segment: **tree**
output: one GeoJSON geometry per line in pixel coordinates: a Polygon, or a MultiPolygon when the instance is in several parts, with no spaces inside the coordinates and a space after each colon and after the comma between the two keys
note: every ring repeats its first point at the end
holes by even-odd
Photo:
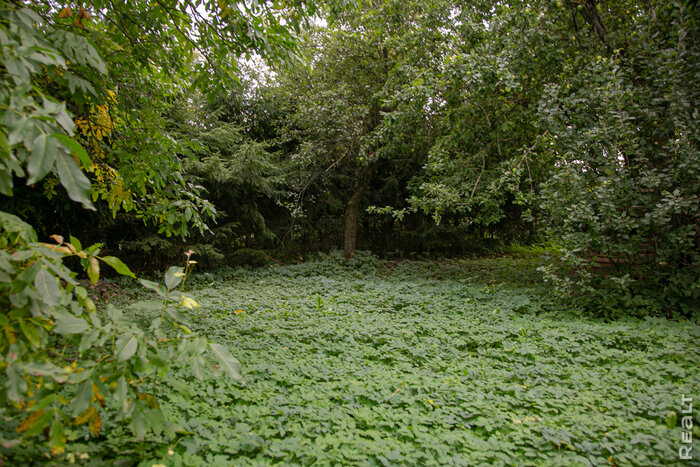
{"type": "MultiPolygon", "coordinates": [[[[218,208],[220,223],[237,225],[246,247],[252,247],[255,240],[262,246],[266,240],[272,240],[274,235],[267,226],[265,216],[278,205],[283,195],[282,184],[283,167],[277,153],[272,149],[274,133],[265,114],[276,110],[271,102],[264,102],[257,89],[247,79],[241,78],[242,83],[226,96],[220,96],[210,102],[203,101],[203,96],[192,96],[181,101],[181,108],[185,109],[177,118],[182,129],[181,138],[199,142],[201,146],[195,153],[197,157],[187,161],[185,165],[186,174],[205,187],[209,198],[218,208]]],[[[228,249],[233,247],[232,241],[228,249]]]]}
{"type": "Polygon", "coordinates": [[[700,173],[697,118],[700,89],[696,77],[699,69],[697,13],[678,3],[653,2],[645,4],[629,1],[602,9],[598,20],[607,32],[603,38],[596,27],[596,41],[590,42],[578,57],[579,66],[569,68],[562,82],[550,85],[541,102],[540,125],[552,134],[550,148],[557,162],[551,178],[544,187],[542,198],[550,234],[561,246],[560,261],[545,268],[548,277],[565,293],[576,292],[577,298],[609,313],[630,309],[653,314],[677,311],[691,314],[700,295],[700,257],[697,246],[700,236],[697,214],[700,204],[697,180],[700,173]]]}
{"type": "Polygon", "coordinates": [[[688,310],[698,295],[697,217],[697,161],[697,66],[697,13],[681,4],[627,2],[601,4],[595,1],[535,2],[488,2],[455,6],[447,28],[456,40],[447,47],[451,52],[414,83],[397,108],[409,107],[414,96],[423,96],[423,110],[437,130],[424,171],[415,178],[412,205],[454,223],[492,229],[519,239],[526,231],[537,232],[535,221],[546,227],[547,238],[560,250],[542,271],[562,292],[599,307],[644,309],[653,313],[663,310],[688,310]]]}
{"type": "MultiPolygon", "coordinates": [[[[77,128],[63,129],[85,148],[91,159],[82,160],[83,167],[91,173],[94,184],[90,201],[104,200],[113,212],[120,209],[131,210],[146,221],[158,224],[162,234],[185,236],[189,225],[206,231],[206,219],[215,215],[212,205],[204,200],[199,189],[181,178],[181,162],[178,155],[189,152],[187,145],[172,139],[164,131],[163,117],[168,103],[190,85],[212,93],[222,88],[222,83],[236,79],[237,60],[254,53],[273,59],[291,59],[295,56],[294,33],[307,18],[319,10],[314,2],[287,5],[283,2],[261,3],[237,8],[224,2],[192,1],[160,1],[156,3],[137,1],[115,7],[111,2],[94,2],[91,13],[83,8],[57,10],[47,4],[39,3],[30,11],[34,18],[25,18],[26,23],[40,22],[43,26],[17,42],[27,47],[42,45],[57,62],[38,63],[31,58],[8,62],[19,64],[7,72],[24,82],[33,72],[37,77],[36,83],[44,96],[51,96],[66,103],[66,110],[75,116],[77,128]],[[183,220],[185,211],[191,212],[188,221],[183,220]]],[[[82,178],[80,187],[68,193],[74,201],[80,191],[83,204],[87,205],[87,183],[82,178]]],[[[4,174],[5,186],[11,185],[10,172],[4,174]]],[[[31,124],[16,131],[34,131],[31,124]]],[[[50,172],[51,160],[47,160],[46,173],[50,172]]],[[[41,181],[45,173],[31,181],[41,181]]]]}
{"type": "MultiPolygon", "coordinates": [[[[397,115],[416,113],[422,117],[413,120],[431,134],[423,171],[417,173],[410,185],[412,193],[408,210],[419,210],[433,215],[436,221],[464,227],[477,235],[470,237],[478,241],[486,232],[506,240],[518,237],[525,242],[537,235],[537,210],[536,193],[541,182],[546,179],[553,160],[544,149],[546,145],[537,123],[539,100],[547,84],[555,80],[569,60],[568,55],[572,43],[557,27],[562,15],[551,2],[479,2],[454,5],[449,15],[440,26],[444,32],[442,50],[416,77],[404,91],[394,97],[397,115]]],[[[401,119],[387,119],[387,126],[399,127],[401,119]]]]}
{"type": "MultiPolygon", "coordinates": [[[[404,150],[386,132],[384,122],[394,109],[391,100],[411,78],[408,69],[419,69],[432,60],[440,45],[437,30],[440,24],[439,18],[450,13],[441,2],[391,2],[367,3],[362,13],[347,14],[334,28],[320,28],[312,34],[307,49],[309,68],[294,68],[281,78],[277,87],[288,103],[289,115],[287,126],[288,137],[299,145],[293,158],[300,170],[296,187],[297,207],[302,207],[304,197],[324,198],[338,195],[343,205],[343,229],[342,242],[346,258],[353,256],[357,242],[358,219],[366,203],[366,196],[371,185],[380,183],[387,173],[420,157],[420,151],[404,150]]],[[[326,204],[331,207],[337,203],[329,199],[326,204]]],[[[420,145],[411,141],[414,148],[420,145]]]]}
{"type": "MultiPolygon", "coordinates": [[[[239,6],[219,1],[124,2],[94,1],[90,11],[83,7],[56,9],[52,3],[2,3],[0,11],[0,39],[3,44],[0,73],[0,193],[10,198],[16,183],[25,179],[30,186],[43,181],[49,194],[59,181],[70,199],[91,210],[99,198],[112,209],[133,209],[140,216],[159,223],[164,233],[185,235],[189,224],[206,230],[205,218],[214,212],[198,189],[184,179],[178,154],[185,146],[164,133],[162,104],[192,83],[205,86],[210,71],[220,80],[236,71],[235,59],[254,52],[274,58],[294,56],[294,29],[318,9],[315,3],[266,2],[239,6]]],[[[0,395],[3,412],[22,419],[15,429],[23,438],[2,443],[13,448],[48,428],[48,443],[54,455],[64,451],[67,441],[64,428],[67,423],[86,424],[94,435],[99,434],[106,396],[112,397],[119,416],[128,421],[135,436],[141,440],[151,430],[173,434],[175,428],[164,420],[154,394],[145,391],[175,360],[187,361],[198,374],[204,364],[216,362],[230,377],[239,378],[238,363],[224,347],[192,334],[182,311],[198,305],[183,293],[184,279],[193,263],[187,254],[186,268],[170,267],[161,285],[142,279],[140,283],[157,294],[160,313],[146,332],[116,307],[99,314],[86,290],[63,264],[64,257],[76,257],[92,282],[99,280],[101,262],[128,276],[135,276],[118,258],[101,255],[99,244],[84,249],[78,240],[55,235],[50,243],[40,242],[33,228],[14,215],[0,211],[0,301],[5,311],[0,315],[0,365],[7,377],[0,395]]]]}

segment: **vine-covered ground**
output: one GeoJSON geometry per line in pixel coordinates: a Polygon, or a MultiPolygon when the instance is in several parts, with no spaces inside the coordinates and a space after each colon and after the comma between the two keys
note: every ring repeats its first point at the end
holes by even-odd
{"type": "MultiPolygon", "coordinates": [[[[135,445],[123,443],[125,428],[107,419],[100,439],[72,439],[77,461],[103,465],[107,459],[151,465],[562,465],[656,465],[677,463],[683,428],[681,424],[683,395],[700,402],[698,366],[700,359],[700,327],[692,323],[647,318],[603,322],[555,304],[537,283],[536,258],[501,258],[466,261],[424,261],[382,262],[364,254],[347,263],[332,255],[313,262],[253,270],[233,269],[193,277],[192,293],[202,305],[189,316],[196,331],[228,347],[243,364],[245,385],[207,376],[198,381],[190,367],[172,372],[154,388],[163,410],[183,429],[179,439],[135,445]]],[[[693,436],[700,440],[700,409],[695,408],[693,436]]]]}

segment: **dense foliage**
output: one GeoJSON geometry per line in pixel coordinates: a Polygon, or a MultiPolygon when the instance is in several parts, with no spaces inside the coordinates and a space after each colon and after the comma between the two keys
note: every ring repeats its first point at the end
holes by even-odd
{"type": "Polygon", "coordinates": [[[447,463],[448,445],[479,463],[531,458],[534,463],[656,463],[670,460],[668,444],[676,434],[668,375],[696,383],[688,369],[697,327],[658,320],[698,320],[700,293],[700,107],[700,26],[696,2],[561,0],[389,0],[249,1],[177,0],[71,3],[0,0],[0,300],[0,415],[10,423],[0,438],[3,458],[23,462],[38,453],[72,463],[78,455],[115,456],[84,436],[103,437],[103,424],[114,428],[114,449],[149,438],[154,446],[135,445],[133,460],[171,455],[172,462],[228,462],[226,455],[253,461],[353,462],[363,449],[374,463],[447,463]],[[433,273],[427,263],[401,263],[397,274],[359,248],[393,259],[538,251],[537,259],[488,263],[528,277],[528,287],[541,277],[558,306],[537,291],[474,287],[466,282],[483,273],[500,282],[503,274],[458,261],[442,286],[422,277],[433,273]],[[365,415],[333,412],[328,403],[288,430],[275,416],[310,415],[306,402],[294,398],[266,413],[259,398],[299,378],[299,374],[271,383],[293,347],[302,363],[323,354],[344,383],[330,377],[331,366],[300,370],[311,382],[325,374],[324,397],[365,415]],[[227,452],[182,414],[202,407],[179,400],[176,392],[203,389],[242,411],[240,450],[227,452]],[[243,275],[239,297],[209,274],[211,289],[202,289],[204,307],[184,292],[192,271],[240,265],[268,268],[243,275]],[[240,366],[229,349],[236,348],[256,369],[275,338],[290,343],[270,361],[275,375],[251,371],[253,386],[211,378],[222,372],[240,381],[240,366]],[[636,423],[604,390],[621,382],[607,377],[591,381],[615,356],[616,374],[637,373],[621,394],[638,404],[636,423]],[[135,304],[100,302],[105,275],[123,276],[122,289],[143,299],[135,304]],[[269,270],[269,264],[291,262],[336,249],[344,253],[310,265],[269,270]],[[496,400],[479,405],[463,398],[468,374],[453,375],[448,368],[478,372],[469,384],[482,399],[495,394],[496,400]],[[660,440],[652,449],[625,454],[621,446],[649,437],[660,440]],[[583,394],[579,405],[564,408],[547,402],[575,393],[583,394]],[[258,312],[244,289],[255,283],[263,300],[258,312]],[[647,366],[641,349],[663,363],[663,370],[647,366]],[[590,408],[612,410],[617,421],[604,414],[584,418],[590,408]],[[439,442],[424,437],[423,425],[437,429],[439,442]],[[365,371],[382,381],[376,385],[352,374],[365,371]],[[398,388],[383,403],[378,399],[400,380],[398,388]],[[564,306],[587,313],[584,320],[564,310],[564,306]],[[415,420],[407,433],[396,421],[415,420]],[[368,276],[380,282],[366,294],[368,276]],[[459,388],[447,393],[435,381],[459,388]],[[511,389],[488,392],[506,381],[511,389]],[[429,365],[418,369],[407,358],[429,365]]]}
{"type": "MultiPolygon", "coordinates": [[[[106,421],[100,439],[89,439],[73,428],[67,430],[73,456],[104,465],[116,458],[123,462],[143,461],[145,465],[271,465],[275,464],[414,465],[674,465],[681,436],[680,394],[692,394],[700,382],[696,369],[700,328],[690,323],[646,318],[604,323],[570,312],[547,296],[537,278],[538,256],[448,262],[380,261],[362,251],[346,264],[340,251],[303,264],[255,270],[229,269],[192,276],[192,285],[202,307],[186,312],[196,331],[228,347],[243,360],[245,387],[216,377],[195,378],[190,367],[177,365],[159,384],[160,408],[184,430],[174,440],[156,436],[150,444],[138,444],[112,419],[106,421]]],[[[149,323],[156,312],[138,311],[139,300],[128,312],[149,323]]],[[[15,453],[16,464],[38,454],[33,450],[15,453]]],[[[693,436],[698,436],[697,411],[693,436]]]]}
{"type": "MultiPolygon", "coordinates": [[[[181,2],[128,2],[115,7],[111,2],[94,2],[91,10],[40,3],[21,4],[4,2],[0,3],[0,39],[2,43],[0,95],[0,188],[4,208],[38,223],[45,241],[52,229],[63,231],[58,207],[70,199],[86,209],[106,213],[128,212],[157,228],[160,234],[185,236],[191,227],[208,232],[205,220],[215,215],[215,207],[201,196],[202,189],[186,179],[180,157],[191,146],[166,135],[164,112],[172,98],[195,85],[209,90],[205,76],[217,76],[213,83],[220,83],[237,70],[235,59],[253,52],[272,57],[294,53],[293,29],[317,8],[313,5],[264,4],[241,9],[199,1],[181,2]],[[26,178],[27,188],[14,190],[26,178]]],[[[203,367],[239,379],[239,364],[226,347],[192,333],[181,310],[199,305],[183,293],[185,280],[195,262],[187,251],[184,269],[172,265],[164,275],[164,285],[142,279],[140,284],[156,293],[158,300],[145,306],[159,310],[159,316],[143,327],[118,308],[98,309],[66,263],[80,264],[92,284],[99,282],[101,261],[113,267],[117,273],[136,278],[129,268],[116,256],[102,255],[99,243],[84,249],[77,238],[52,235],[50,243],[41,242],[33,227],[14,214],[0,211],[2,333],[0,337],[0,365],[5,376],[0,394],[1,415],[21,421],[14,430],[21,437],[2,438],[3,448],[21,450],[43,433],[52,454],[61,455],[67,445],[66,426],[87,424],[92,436],[99,436],[104,418],[115,416],[127,424],[137,440],[149,434],[171,436],[180,428],[165,419],[158,405],[156,385],[173,363],[188,364],[201,376],[203,367]]]]}
{"type": "Polygon", "coordinates": [[[231,214],[226,223],[237,222],[236,240],[225,234],[216,249],[226,262],[232,245],[258,248],[316,250],[343,247],[348,258],[357,245],[387,254],[497,252],[507,243],[544,242],[552,248],[551,261],[542,268],[559,295],[586,301],[593,311],[604,303],[609,313],[691,314],[699,296],[698,230],[697,66],[697,10],[681,3],[643,5],[631,1],[616,6],[591,2],[480,2],[461,5],[432,2],[366,2],[361,10],[342,14],[334,27],[314,27],[302,52],[309,62],[260,79],[254,90],[248,85],[228,97],[228,111],[210,109],[206,115],[218,118],[197,141],[221,137],[196,171],[216,200],[223,187],[228,198],[218,198],[215,205],[231,214]],[[226,143],[230,155],[221,165],[219,143],[231,137],[239,141],[226,143]],[[224,174],[234,174],[234,186],[226,188],[224,174]],[[249,148],[242,164],[236,147],[249,148]],[[220,125],[235,125],[222,135],[220,125]]]}
{"type": "Polygon", "coordinates": [[[696,309],[700,294],[700,217],[700,152],[698,146],[700,131],[698,124],[700,93],[697,77],[700,70],[699,26],[697,14],[679,4],[667,4],[651,10],[636,9],[622,31],[611,31],[607,38],[608,50],[589,58],[578,67],[566,70],[567,82],[549,85],[540,104],[540,122],[551,134],[549,150],[557,162],[541,195],[551,234],[560,242],[562,253],[560,266],[565,271],[575,270],[577,275],[574,280],[561,273],[552,276],[557,286],[567,293],[574,289],[611,308],[636,309],[644,313],[677,310],[690,314],[696,309]],[[606,261],[602,268],[594,259],[601,255],[606,261]]]}

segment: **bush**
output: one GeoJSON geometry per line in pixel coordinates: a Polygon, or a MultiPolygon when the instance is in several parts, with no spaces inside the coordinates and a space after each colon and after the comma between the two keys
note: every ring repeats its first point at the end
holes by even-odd
{"type": "Polygon", "coordinates": [[[261,267],[269,265],[270,260],[268,256],[264,251],[255,249],[244,248],[234,252],[227,259],[228,264],[232,266],[246,266],[261,267]]]}
{"type": "Polygon", "coordinates": [[[541,193],[550,235],[561,247],[560,255],[542,270],[563,295],[574,296],[600,314],[627,313],[672,315],[675,311],[689,316],[696,311],[700,293],[700,225],[697,214],[700,210],[700,155],[697,120],[700,89],[696,79],[700,54],[690,38],[696,37],[699,22],[677,3],[658,10],[658,20],[638,30],[643,48],[628,51],[637,61],[635,67],[627,66],[622,56],[592,57],[586,71],[572,78],[566,86],[550,86],[540,105],[542,124],[552,136],[548,141],[558,165],[541,193]]]}
{"type": "Polygon", "coordinates": [[[157,270],[162,269],[165,265],[174,263],[179,261],[181,257],[180,250],[174,247],[173,243],[156,235],[153,235],[137,240],[122,242],[120,245],[120,249],[130,264],[134,264],[141,265],[147,269],[157,270]]]}
{"type": "Polygon", "coordinates": [[[186,247],[185,248],[194,252],[194,257],[197,262],[197,269],[213,269],[222,265],[225,259],[225,255],[218,250],[213,244],[194,244],[186,247]]]}
{"type": "Polygon", "coordinates": [[[164,284],[141,280],[142,285],[156,293],[158,299],[135,303],[136,314],[152,313],[151,319],[135,321],[133,312],[112,306],[100,311],[74,273],[64,265],[64,258],[75,257],[94,285],[98,282],[102,265],[106,264],[122,275],[135,279],[135,275],[117,257],[101,255],[99,244],[84,248],[74,236],[68,241],[57,235],[52,236],[53,243],[41,243],[30,226],[14,215],[0,212],[0,301],[7,313],[0,314],[0,324],[4,330],[0,337],[0,358],[6,378],[0,388],[0,411],[19,437],[3,441],[3,446],[19,452],[36,443],[38,435],[45,439],[53,455],[63,453],[72,436],[66,429],[100,436],[103,420],[116,419],[127,422],[135,438],[142,439],[150,433],[172,439],[179,428],[166,419],[158,404],[158,394],[153,392],[154,382],[165,376],[172,362],[209,368],[218,374],[224,369],[233,379],[240,379],[239,365],[227,349],[191,332],[184,312],[200,305],[181,291],[191,265],[189,258],[186,268],[172,267],[165,273],[164,284]]]}

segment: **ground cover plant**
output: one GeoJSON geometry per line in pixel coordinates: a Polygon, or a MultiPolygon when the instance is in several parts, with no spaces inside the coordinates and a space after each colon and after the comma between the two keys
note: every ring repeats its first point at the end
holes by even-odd
{"type": "MultiPolygon", "coordinates": [[[[256,269],[238,268],[192,276],[192,288],[201,306],[186,313],[193,330],[230,349],[243,363],[243,384],[209,375],[197,379],[194,367],[178,367],[152,389],[166,417],[181,428],[175,437],[149,435],[145,444],[132,439],[130,430],[109,417],[99,438],[90,437],[86,430],[68,428],[69,449],[56,463],[69,459],[89,465],[222,465],[624,465],[670,465],[677,462],[681,431],[681,397],[697,391],[700,327],[695,323],[652,318],[600,322],[551,301],[541,287],[535,270],[541,259],[536,256],[444,261],[381,261],[365,253],[346,263],[339,252],[303,264],[256,269]]],[[[14,452],[8,460],[16,462],[47,461],[38,451],[14,452]]],[[[142,294],[130,302],[135,311],[148,297],[142,294]]],[[[696,411],[693,435],[700,436],[696,411]]],[[[139,318],[151,320],[147,310],[139,318]]]]}

